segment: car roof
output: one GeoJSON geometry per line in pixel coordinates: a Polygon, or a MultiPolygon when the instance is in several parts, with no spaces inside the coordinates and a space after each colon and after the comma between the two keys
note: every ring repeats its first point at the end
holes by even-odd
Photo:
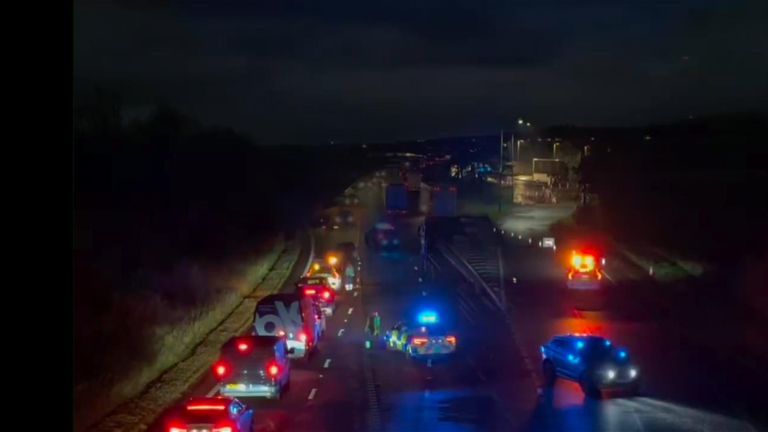
{"type": "Polygon", "coordinates": [[[261,347],[272,348],[283,338],[277,336],[259,335],[245,335],[243,336],[236,336],[231,338],[222,346],[222,350],[232,349],[236,347],[236,345],[242,341],[246,341],[256,348],[263,348],[261,347]]]}
{"type": "Polygon", "coordinates": [[[586,342],[604,342],[605,338],[600,336],[592,335],[570,334],[565,335],[559,335],[552,338],[551,342],[558,340],[571,341],[582,340],[586,342]]]}
{"type": "Polygon", "coordinates": [[[316,274],[312,276],[305,276],[300,278],[296,283],[298,285],[319,285],[317,284],[328,285],[328,277],[321,274],[316,274]]]}
{"type": "Polygon", "coordinates": [[[222,396],[216,396],[214,397],[193,397],[188,399],[185,403],[185,407],[191,405],[228,405],[236,399],[228,397],[222,396]]]}

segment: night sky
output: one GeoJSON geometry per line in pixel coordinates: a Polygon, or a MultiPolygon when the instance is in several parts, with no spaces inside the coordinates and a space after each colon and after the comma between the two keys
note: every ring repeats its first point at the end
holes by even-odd
{"type": "Polygon", "coordinates": [[[239,2],[107,1],[77,1],[74,14],[74,72],[76,93],[83,85],[100,84],[120,91],[128,114],[141,112],[159,100],[165,100],[208,124],[231,126],[265,143],[314,143],[336,141],[382,141],[484,133],[511,126],[519,115],[537,124],[635,125],[718,112],[764,109],[768,104],[768,0],[725,0],[491,1],[407,0],[334,2],[310,0],[301,2],[256,0],[239,2]]]}

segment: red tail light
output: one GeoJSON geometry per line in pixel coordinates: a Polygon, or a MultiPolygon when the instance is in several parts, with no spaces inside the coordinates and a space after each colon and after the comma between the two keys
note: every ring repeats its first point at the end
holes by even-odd
{"type": "Polygon", "coordinates": [[[222,411],[226,409],[226,405],[216,404],[217,405],[211,404],[192,404],[187,406],[187,410],[194,411],[222,411]]]}
{"type": "Polygon", "coordinates": [[[305,289],[304,293],[306,294],[304,295],[314,295],[316,294],[316,290],[314,289],[305,289]]]}
{"type": "Polygon", "coordinates": [[[306,342],[307,338],[307,337],[306,333],[302,331],[303,332],[300,332],[298,336],[300,341],[305,342],[306,342]]]}
{"type": "Polygon", "coordinates": [[[224,421],[226,422],[221,422],[216,424],[212,430],[212,432],[233,432],[236,428],[234,424],[230,421],[224,421]]]}
{"type": "Polygon", "coordinates": [[[241,352],[245,352],[249,350],[250,346],[247,342],[239,342],[237,346],[238,350],[241,352]]]}
{"type": "Polygon", "coordinates": [[[167,430],[169,432],[187,432],[188,430],[187,428],[180,423],[175,423],[175,422],[169,426],[167,430]]]}
{"type": "Polygon", "coordinates": [[[325,290],[322,295],[324,299],[329,300],[331,296],[330,292],[327,290],[325,290]]]}
{"type": "Polygon", "coordinates": [[[412,343],[417,346],[425,345],[428,341],[428,339],[426,338],[420,337],[416,337],[412,339],[412,343]]]}
{"type": "Polygon", "coordinates": [[[448,336],[445,338],[448,343],[452,345],[456,345],[456,337],[454,336],[448,336]]]}
{"type": "Polygon", "coordinates": [[[279,371],[279,367],[275,363],[271,363],[268,367],[267,370],[268,374],[273,377],[275,377],[278,375],[279,371]]]}
{"type": "Polygon", "coordinates": [[[224,377],[229,371],[229,368],[227,364],[221,361],[218,362],[213,365],[213,370],[216,376],[220,379],[224,377]]]}

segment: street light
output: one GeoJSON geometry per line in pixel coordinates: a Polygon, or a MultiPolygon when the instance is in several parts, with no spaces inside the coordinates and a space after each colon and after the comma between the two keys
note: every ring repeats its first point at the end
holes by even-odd
{"type": "Polygon", "coordinates": [[[523,125],[524,122],[522,118],[518,118],[517,122],[519,126],[520,125],[523,125]]]}

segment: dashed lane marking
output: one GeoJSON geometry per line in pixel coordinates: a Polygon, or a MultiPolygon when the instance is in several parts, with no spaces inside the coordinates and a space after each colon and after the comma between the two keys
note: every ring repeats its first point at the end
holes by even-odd
{"type": "Polygon", "coordinates": [[[338,335],[340,337],[341,337],[345,329],[343,328],[339,330],[338,335]]]}
{"type": "Polygon", "coordinates": [[[327,369],[329,366],[331,362],[331,359],[330,358],[325,360],[324,365],[323,367],[327,369]]]}
{"type": "Polygon", "coordinates": [[[354,308],[352,307],[350,307],[348,311],[348,315],[351,315],[353,311],[354,308]]]}
{"type": "Polygon", "coordinates": [[[317,391],[317,388],[313,388],[310,392],[308,398],[308,400],[310,400],[314,399],[315,396],[317,391]]]}

